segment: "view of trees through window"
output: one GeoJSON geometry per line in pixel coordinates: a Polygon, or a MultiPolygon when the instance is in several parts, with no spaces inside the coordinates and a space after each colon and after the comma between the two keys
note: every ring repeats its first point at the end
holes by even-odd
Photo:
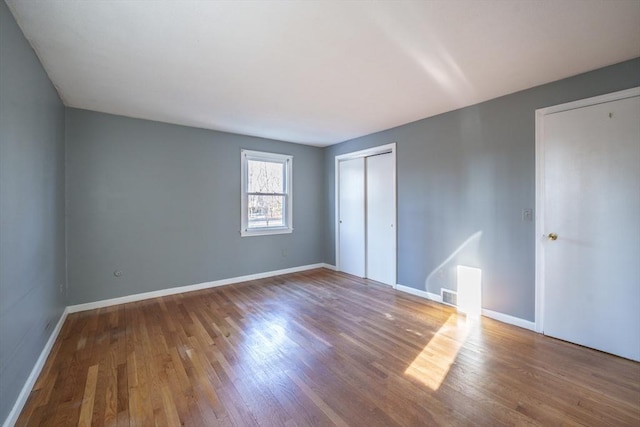
{"type": "Polygon", "coordinates": [[[249,160],[247,164],[247,182],[248,186],[247,190],[248,200],[248,228],[282,227],[286,225],[284,215],[283,217],[285,198],[285,164],[278,162],[271,162],[265,161],[249,160]]]}

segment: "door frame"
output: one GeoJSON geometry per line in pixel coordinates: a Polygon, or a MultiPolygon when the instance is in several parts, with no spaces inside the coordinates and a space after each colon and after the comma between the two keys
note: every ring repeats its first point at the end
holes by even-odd
{"type": "MultiPolygon", "coordinates": [[[[389,153],[392,155],[393,171],[393,186],[394,213],[393,217],[395,232],[394,252],[395,256],[394,262],[395,282],[392,286],[395,288],[397,281],[397,186],[396,144],[396,142],[379,146],[335,156],[334,170],[335,176],[335,188],[334,192],[335,210],[334,218],[335,236],[335,262],[337,271],[341,271],[340,266],[340,238],[339,215],[340,211],[339,200],[339,162],[345,160],[360,158],[389,153]]],[[[365,277],[367,274],[366,245],[366,233],[365,236],[365,277]]],[[[366,205],[366,191],[365,193],[365,207],[366,205]]],[[[366,172],[366,162],[365,164],[365,174],[366,172]]]]}
{"type": "Polygon", "coordinates": [[[623,99],[640,96],[640,86],[629,89],[615,92],[539,109],[535,111],[535,199],[535,327],[535,332],[544,333],[544,306],[545,286],[544,279],[545,275],[544,256],[545,227],[544,220],[545,216],[544,195],[544,159],[544,122],[545,116],[556,113],[623,99]]]}

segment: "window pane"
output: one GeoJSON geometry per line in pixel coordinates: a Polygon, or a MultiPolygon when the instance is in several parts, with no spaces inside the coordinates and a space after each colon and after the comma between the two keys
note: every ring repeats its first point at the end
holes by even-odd
{"type": "Polygon", "coordinates": [[[248,228],[285,227],[284,213],[285,196],[250,195],[248,197],[248,228]]]}
{"type": "Polygon", "coordinates": [[[284,164],[280,163],[263,161],[249,160],[248,163],[248,193],[284,193],[284,164]]]}

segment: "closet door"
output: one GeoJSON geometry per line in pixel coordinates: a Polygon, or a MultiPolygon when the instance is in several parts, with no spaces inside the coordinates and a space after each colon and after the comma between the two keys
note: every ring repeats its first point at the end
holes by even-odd
{"type": "Polygon", "coordinates": [[[541,242],[544,286],[543,318],[544,334],[631,359],[640,362],[640,96],[635,96],[608,102],[594,101],[596,104],[545,115],[543,123],[544,172],[542,225],[546,238],[541,242]]]}
{"type": "Polygon", "coordinates": [[[394,172],[393,157],[391,153],[366,157],[366,277],[392,286],[396,285],[396,248],[395,209],[394,172]]]}
{"type": "Polygon", "coordinates": [[[339,243],[338,266],[339,270],[351,274],[361,277],[365,277],[365,158],[360,158],[339,161],[339,195],[338,199],[339,219],[338,223],[339,231],[339,243]]]}

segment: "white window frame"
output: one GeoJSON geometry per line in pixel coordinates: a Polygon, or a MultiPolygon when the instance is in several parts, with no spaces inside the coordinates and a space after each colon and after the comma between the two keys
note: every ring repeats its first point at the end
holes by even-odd
{"type": "Polygon", "coordinates": [[[293,209],[292,170],[293,156],[266,152],[253,151],[242,149],[241,152],[241,228],[240,232],[242,237],[266,235],[285,234],[293,232],[293,209]],[[248,196],[258,193],[248,193],[248,160],[273,162],[283,164],[285,176],[284,182],[285,192],[273,194],[284,196],[284,217],[285,226],[275,227],[253,228],[249,229],[248,224],[248,196]]]}

